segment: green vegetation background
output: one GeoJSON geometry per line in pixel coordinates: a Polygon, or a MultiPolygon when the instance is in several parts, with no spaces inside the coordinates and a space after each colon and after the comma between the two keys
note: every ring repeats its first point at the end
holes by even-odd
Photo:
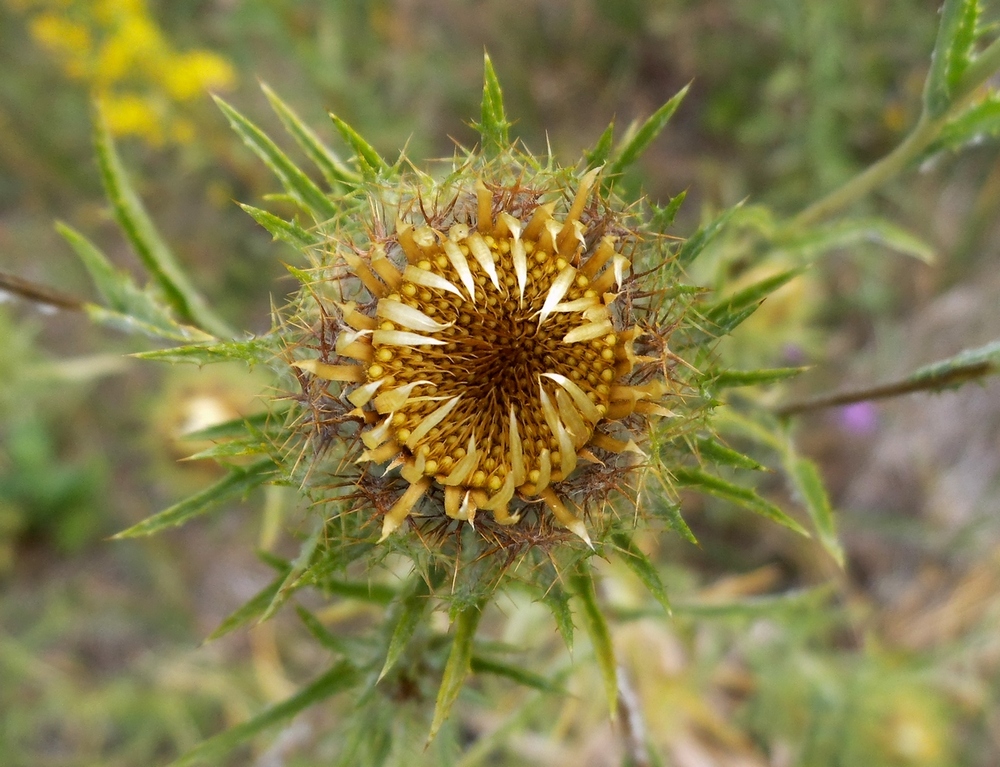
{"type": "MultiPolygon", "coordinates": [[[[656,202],[689,191],[674,231],[688,235],[705,217],[744,198],[791,215],[893,148],[916,119],[937,23],[936,4],[925,0],[656,0],[487,0],[120,2],[156,49],[118,52],[130,66],[91,71],[112,28],[100,20],[102,2],[0,1],[0,269],[88,298],[90,283],[51,225],[59,218],[91,233],[124,268],[137,268],[107,213],[90,142],[90,95],[127,96],[120,145],[154,219],[224,316],[239,328],[267,330],[270,304],[294,288],[280,263],[287,254],[241,212],[234,201],[256,204],[275,187],[266,170],[240,145],[200,85],[226,87],[228,100],[270,128],[275,123],[256,82],[263,79],[315,127],[334,109],[389,157],[404,145],[413,158],[449,156],[454,142],[476,140],[467,118],[478,113],[484,47],[500,76],[515,132],[531,148],[571,161],[615,118],[620,126],[647,115],[690,80],[694,83],[678,114],[629,180],[656,202]],[[93,62],[68,26],[38,24],[46,13],[89,29],[93,62]],[[223,70],[187,58],[191,51],[212,52],[223,70]]],[[[812,415],[800,423],[802,449],[819,461],[838,511],[848,565],[841,573],[819,546],[766,523],[691,499],[685,514],[702,546],[675,539],[647,541],[677,607],[673,619],[655,613],[628,574],[608,568],[604,598],[618,617],[615,645],[642,703],[649,740],[668,765],[991,765],[1000,760],[1000,631],[1000,390],[995,382],[959,392],[812,415]],[[832,579],[833,589],[795,593],[832,579]]],[[[161,764],[289,694],[324,665],[323,651],[289,615],[211,643],[202,643],[225,616],[269,582],[271,572],[253,554],[279,544],[267,512],[282,490],[153,540],[110,543],[106,538],[217,478],[215,467],[177,460],[199,449],[178,435],[209,420],[253,411],[259,385],[242,369],[171,370],[121,357],[136,342],[90,326],[71,313],[43,313],[22,300],[0,303],[0,762],[12,766],[161,764]]],[[[995,141],[910,171],[861,207],[861,213],[887,215],[929,244],[939,257],[929,266],[868,243],[828,256],[817,270],[778,294],[723,352],[739,366],[816,364],[798,393],[882,380],[1000,336],[997,264],[1000,170],[995,141]]],[[[495,682],[476,686],[458,724],[470,745],[461,764],[621,764],[627,751],[621,725],[608,725],[597,676],[580,656],[568,695],[529,695],[495,682]]],[[[329,764],[330,735],[351,716],[343,702],[308,712],[226,764],[329,764]]],[[[538,672],[559,655],[559,641],[534,606],[511,599],[494,619],[499,640],[521,649],[538,672]]],[[[347,602],[313,606],[332,629],[372,618],[347,602]]],[[[725,264],[732,282],[750,278],[753,268],[737,259],[725,264]]],[[[787,489],[775,481],[768,494],[786,501],[787,489]]]]}

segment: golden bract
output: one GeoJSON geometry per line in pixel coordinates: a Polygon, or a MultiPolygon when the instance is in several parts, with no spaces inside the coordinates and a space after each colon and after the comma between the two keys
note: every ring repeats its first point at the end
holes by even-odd
{"type": "Polygon", "coordinates": [[[579,461],[600,462],[592,448],[616,453],[635,445],[597,429],[600,424],[636,413],[663,410],[652,402],[666,392],[662,381],[632,387],[620,383],[634,368],[633,342],[638,330],[615,302],[631,264],[619,250],[623,238],[596,228],[608,222],[586,214],[598,171],[585,175],[564,218],[554,216],[555,204],[539,204],[536,197],[477,183],[464,216],[453,205],[444,220],[415,224],[400,220],[395,235],[376,240],[368,250],[341,254],[344,262],[371,295],[372,301],[341,305],[345,329],[337,336],[335,353],[357,364],[337,365],[307,360],[296,365],[320,377],[346,383],[346,397],[366,423],[361,460],[397,468],[409,486],[384,517],[382,539],[399,527],[433,483],[443,487],[445,514],[472,523],[478,510],[488,510],[499,524],[515,524],[520,516],[509,509],[514,498],[543,501],[559,522],[590,543],[586,528],[552,486],[572,476],[579,461]]]}

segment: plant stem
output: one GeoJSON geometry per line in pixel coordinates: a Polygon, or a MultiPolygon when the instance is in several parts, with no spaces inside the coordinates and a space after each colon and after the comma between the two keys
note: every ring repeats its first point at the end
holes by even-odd
{"type": "Polygon", "coordinates": [[[85,311],[85,302],[75,296],[40,283],[35,282],[0,270],[0,291],[5,291],[17,295],[34,302],[60,309],[75,311],[85,311]]]}
{"type": "Polygon", "coordinates": [[[951,106],[942,114],[932,118],[925,112],[905,139],[887,155],[824,197],[804,209],[788,221],[782,231],[802,230],[821,221],[866,195],[899,173],[933,143],[945,125],[961,112],[976,95],[980,88],[1000,67],[1000,38],[985,49],[969,66],[956,86],[951,106]]]}
{"type": "Polygon", "coordinates": [[[848,391],[836,392],[809,399],[791,402],[776,408],[775,414],[782,417],[825,408],[894,397],[919,391],[938,392],[946,388],[957,386],[972,380],[995,374],[998,366],[987,361],[982,361],[970,365],[957,367],[937,376],[917,379],[911,378],[879,385],[848,391]]]}
{"type": "Polygon", "coordinates": [[[914,128],[900,144],[887,155],[820,200],[807,207],[787,222],[785,229],[792,230],[799,230],[807,228],[827,218],[834,213],[863,197],[899,173],[929,145],[939,133],[941,120],[930,121],[922,117],[914,128]]]}

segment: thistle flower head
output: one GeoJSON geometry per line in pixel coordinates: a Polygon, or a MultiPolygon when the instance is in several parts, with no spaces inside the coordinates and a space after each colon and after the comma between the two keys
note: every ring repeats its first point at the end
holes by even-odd
{"type": "MultiPolygon", "coordinates": [[[[487,512],[496,525],[518,525],[526,507],[541,505],[557,522],[590,544],[586,524],[567,496],[567,481],[585,477],[588,469],[633,460],[622,453],[641,451],[622,421],[632,416],[652,417],[669,412],[659,401],[671,390],[663,358],[636,355],[636,345],[658,328],[639,326],[640,315],[650,320],[648,301],[641,300],[630,257],[639,237],[600,195],[600,167],[569,178],[541,172],[542,186],[527,178],[524,166],[508,154],[499,165],[466,163],[446,188],[434,187],[428,204],[420,187],[401,194],[393,208],[392,233],[384,219],[367,221],[367,241],[333,241],[333,257],[341,293],[337,306],[342,326],[326,359],[297,360],[295,366],[340,387],[334,395],[352,404],[351,414],[361,422],[359,463],[388,467],[408,484],[381,519],[381,539],[396,531],[410,515],[443,516],[473,524],[487,512]]],[[[384,197],[367,209],[387,210],[384,197]]]]}

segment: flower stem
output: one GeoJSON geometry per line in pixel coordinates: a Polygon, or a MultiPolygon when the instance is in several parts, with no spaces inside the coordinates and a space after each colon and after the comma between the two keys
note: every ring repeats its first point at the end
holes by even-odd
{"type": "Polygon", "coordinates": [[[780,417],[785,417],[815,410],[889,398],[920,391],[939,392],[947,388],[959,386],[969,381],[996,374],[999,366],[987,360],[981,360],[967,365],[955,367],[936,376],[914,377],[858,389],[821,395],[814,398],[790,402],[775,409],[774,413],[780,417]]]}
{"type": "Polygon", "coordinates": [[[807,207],[789,220],[781,230],[791,231],[804,229],[827,218],[865,196],[898,174],[920,155],[936,140],[944,126],[960,113],[976,95],[980,88],[1000,67],[1000,38],[985,49],[969,66],[955,87],[952,103],[944,113],[932,118],[925,111],[914,127],[901,143],[887,155],[824,197],[807,207]]]}

